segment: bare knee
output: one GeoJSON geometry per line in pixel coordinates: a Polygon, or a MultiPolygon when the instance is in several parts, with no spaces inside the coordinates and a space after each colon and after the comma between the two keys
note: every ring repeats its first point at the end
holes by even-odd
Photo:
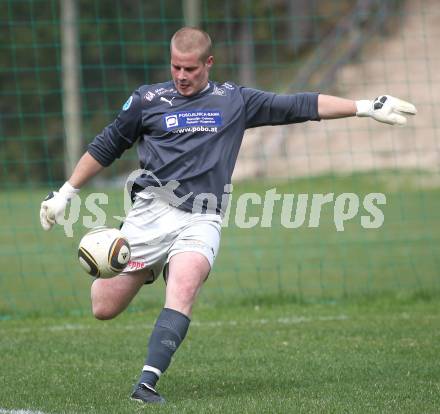
{"type": "Polygon", "coordinates": [[[112,319],[120,313],[106,301],[98,296],[93,294],[93,288],[92,290],[92,296],[91,301],[92,309],[92,313],[95,318],[99,320],[108,320],[112,319]]]}
{"type": "Polygon", "coordinates": [[[109,320],[115,318],[119,313],[102,303],[94,303],[92,300],[92,313],[95,318],[99,320],[109,320]]]}
{"type": "Polygon", "coordinates": [[[105,310],[97,309],[93,308],[92,312],[94,317],[98,320],[104,321],[105,320],[110,320],[114,318],[118,315],[118,313],[110,312],[109,312],[105,310]]]}
{"type": "Polygon", "coordinates": [[[91,303],[92,313],[95,318],[99,320],[108,320],[112,319],[117,316],[121,311],[115,307],[110,298],[105,295],[105,291],[99,286],[101,281],[95,280],[92,285],[91,292],[91,303]]]}
{"type": "Polygon", "coordinates": [[[174,294],[175,299],[182,303],[182,305],[188,305],[186,306],[192,305],[199,290],[201,286],[196,286],[190,282],[184,281],[179,284],[178,288],[174,290],[173,294],[174,294]]]}
{"type": "Polygon", "coordinates": [[[165,306],[176,310],[188,316],[191,315],[193,305],[200,289],[210,271],[210,265],[206,258],[198,253],[190,252],[185,252],[172,257],[170,263],[169,274],[166,295],[166,301],[165,306]]]}
{"type": "Polygon", "coordinates": [[[95,318],[99,320],[108,320],[114,318],[127,308],[132,299],[143,285],[145,281],[150,274],[150,270],[142,269],[141,271],[128,274],[121,274],[109,279],[96,279],[93,283],[91,289],[91,294],[92,312],[95,318]]]}
{"type": "Polygon", "coordinates": [[[98,320],[104,321],[105,320],[109,320],[113,318],[113,316],[108,313],[105,312],[105,310],[102,310],[94,306],[92,306],[92,313],[94,317],[98,320]]]}

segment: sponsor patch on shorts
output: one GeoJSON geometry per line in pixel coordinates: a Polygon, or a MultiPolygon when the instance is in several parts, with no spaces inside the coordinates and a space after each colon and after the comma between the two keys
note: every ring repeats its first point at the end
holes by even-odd
{"type": "Polygon", "coordinates": [[[139,261],[132,261],[130,260],[128,264],[125,268],[124,270],[125,272],[130,271],[134,271],[143,269],[147,266],[145,262],[139,261]]]}

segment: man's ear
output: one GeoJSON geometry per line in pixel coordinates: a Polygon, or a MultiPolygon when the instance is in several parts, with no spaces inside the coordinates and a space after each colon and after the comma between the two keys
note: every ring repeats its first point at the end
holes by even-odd
{"type": "Polygon", "coordinates": [[[214,58],[212,55],[208,57],[205,64],[206,65],[208,66],[208,69],[210,69],[214,63],[214,58]]]}

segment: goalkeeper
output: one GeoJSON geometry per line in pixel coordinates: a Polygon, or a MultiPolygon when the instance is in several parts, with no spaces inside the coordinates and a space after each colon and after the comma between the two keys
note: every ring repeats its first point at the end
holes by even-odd
{"type": "Polygon", "coordinates": [[[407,115],[414,115],[417,109],[411,104],[385,94],[373,100],[352,100],[316,93],[300,93],[289,95],[280,95],[236,85],[232,82],[220,83],[209,80],[209,73],[214,63],[209,35],[200,29],[185,27],[175,33],[170,43],[172,80],[158,84],[141,86],[132,93],[115,120],[96,136],[76,166],[69,180],[56,192],[51,193],[41,204],[40,217],[42,226],[46,231],[59,221],[69,201],[85,183],[136,143],[140,166],[145,172],[135,180],[132,193],[134,202],[121,230],[128,237],[132,250],[132,259],[122,274],[109,279],[95,279],[91,288],[92,311],[95,317],[102,320],[114,318],[125,309],[144,284],[152,283],[162,272],[166,282],[165,302],[149,338],[147,354],[139,379],[131,398],[147,403],[161,403],[165,401],[156,390],[156,384],[169,365],[173,355],[184,339],[190,324],[192,308],[201,287],[208,277],[219,248],[222,216],[226,207],[222,199],[231,178],[245,129],[266,125],[277,125],[355,116],[366,117],[392,125],[405,125],[407,115]],[[209,201],[203,205],[200,201],[205,198],[209,201]],[[168,194],[163,188],[172,188],[168,194]]]}

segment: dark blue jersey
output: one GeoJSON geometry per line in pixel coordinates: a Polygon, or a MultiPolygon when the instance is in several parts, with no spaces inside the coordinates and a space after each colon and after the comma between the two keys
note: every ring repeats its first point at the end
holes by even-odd
{"type": "Polygon", "coordinates": [[[147,172],[136,179],[136,188],[152,188],[169,187],[166,185],[173,182],[173,199],[186,200],[177,207],[189,211],[194,211],[194,203],[210,197],[216,201],[215,213],[223,214],[222,200],[225,190],[225,185],[230,184],[232,175],[245,129],[266,125],[278,125],[302,122],[310,120],[318,120],[318,93],[301,93],[290,95],[281,95],[243,87],[228,82],[221,84],[211,81],[205,90],[194,96],[186,97],[179,94],[175,88],[173,81],[164,83],[140,86],[130,97],[113,123],[107,126],[88,146],[88,152],[103,166],[109,165],[136,142],[140,165],[147,172]]]}

